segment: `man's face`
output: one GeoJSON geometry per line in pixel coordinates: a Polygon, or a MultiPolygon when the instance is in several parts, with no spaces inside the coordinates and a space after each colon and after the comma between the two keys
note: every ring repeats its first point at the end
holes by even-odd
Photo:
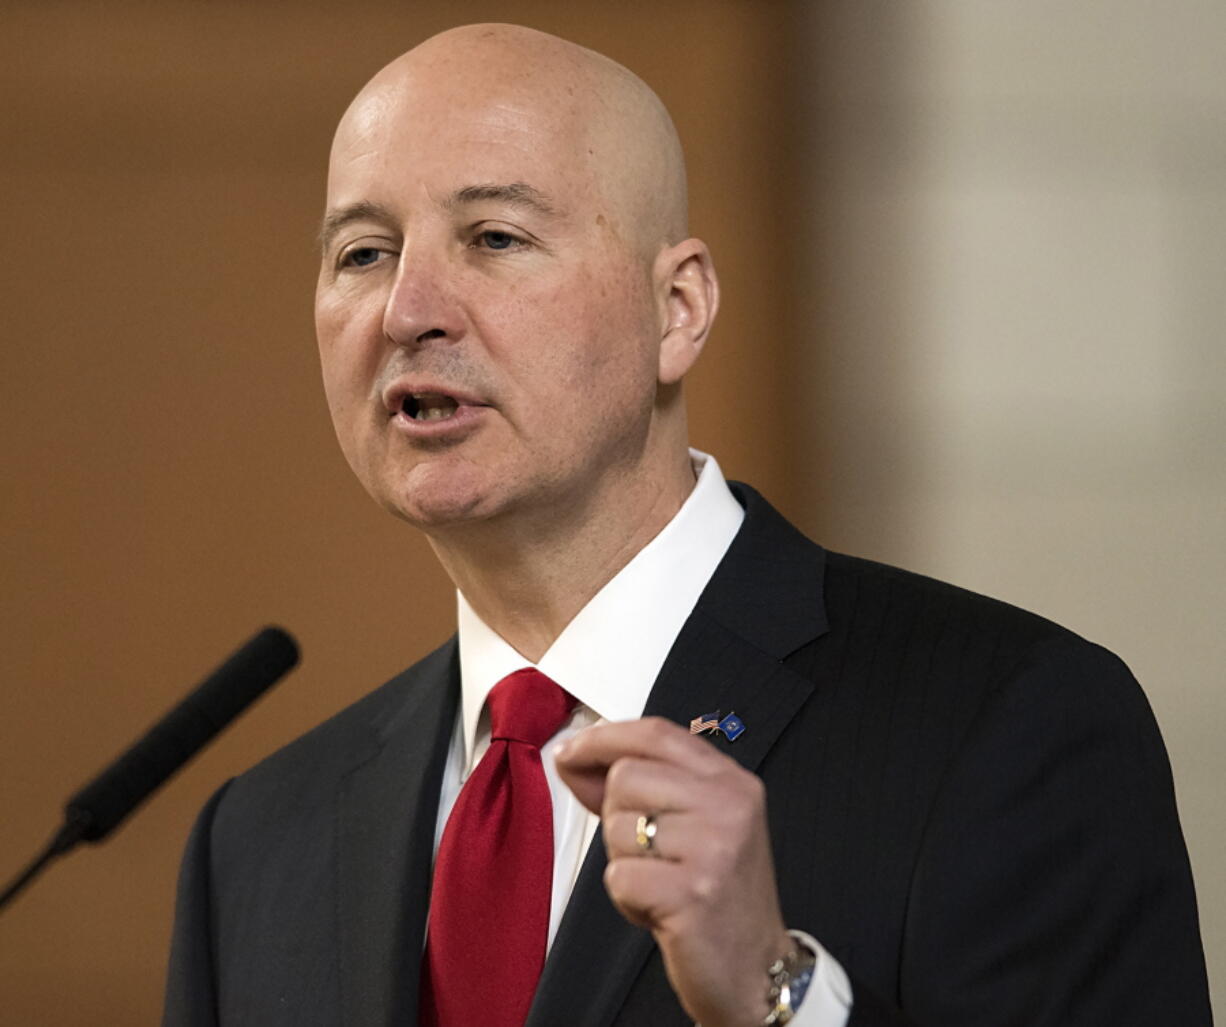
{"type": "Polygon", "coordinates": [[[624,225],[585,143],[583,125],[542,104],[485,91],[475,100],[422,82],[399,82],[369,91],[348,114],[333,148],[323,254],[316,298],[316,321],[326,394],[342,450],[361,482],[384,507],[427,529],[532,511],[561,516],[607,500],[619,475],[632,474],[647,444],[655,394],[661,313],[652,288],[650,259],[636,249],[633,225],[624,225]]]}

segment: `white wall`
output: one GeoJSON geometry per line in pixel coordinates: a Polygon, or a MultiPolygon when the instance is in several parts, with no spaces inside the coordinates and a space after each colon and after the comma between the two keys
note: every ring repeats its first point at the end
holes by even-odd
{"type": "Polygon", "coordinates": [[[1200,898],[1202,929],[1217,1006],[1226,1002],[1226,851],[1222,796],[1226,755],[1226,323],[1226,5],[1213,0],[1034,2],[915,0],[907,4],[850,2],[813,4],[809,27],[813,58],[804,89],[812,131],[813,244],[819,265],[805,284],[814,338],[805,407],[827,465],[805,482],[814,524],[828,545],[923,571],[1041,612],[1120,653],[1145,685],[1167,740],[1200,898]]]}

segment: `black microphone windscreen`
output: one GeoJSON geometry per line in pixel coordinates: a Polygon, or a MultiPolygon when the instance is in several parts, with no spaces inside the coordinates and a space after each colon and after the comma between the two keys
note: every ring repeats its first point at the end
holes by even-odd
{"type": "Polygon", "coordinates": [[[120,823],[133,809],[249,705],[297,663],[299,654],[294,638],[280,628],[267,627],[249,640],[99,776],[68,800],[65,809],[68,822],[77,826],[76,836],[93,842],[101,839],[120,823]]]}

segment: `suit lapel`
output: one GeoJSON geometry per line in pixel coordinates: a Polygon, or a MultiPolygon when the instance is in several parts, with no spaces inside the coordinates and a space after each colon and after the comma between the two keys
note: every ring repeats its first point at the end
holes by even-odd
{"type": "Polygon", "coordinates": [[[372,745],[362,760],[339,784],[337,832],[341,983],[344,1023],[356,1027],[385,1027],[416,1022],[418,975],[432,872],[432,852],[442,774],[459,696],[459,676],[454,639],[406,674],[406,695],[398,710],[384,723],[372,725],[372,745]]]}
{"type": "MultiPolygon", "coordinates": [[[[783,666],[782,659],[827,630],[821,593],[824,552],[798,533],[751,489],[734,485],[734,491],[747,510],[746,520],[673,647],[647,701],[645,715],[659,715],[686,726],[694,716],[714,711],[737,713],[747,728],[734,743],[716,735],[711,741],[748,770],[755,771],[812,691],[814,684],[783,666]]],[[[599,830],[588,852],[548,958],[526,1027],[550,1027],[562,1023],[581,1023],[588,1027],[603,1027],[613,1022],[655,947],[650,933],[627,923],[607,899],[602,880],[606,859],[599,830]]],[[[653,1007],[662,1009],[675,1000],[670,992],[652,1000],[653,1007]]]]}

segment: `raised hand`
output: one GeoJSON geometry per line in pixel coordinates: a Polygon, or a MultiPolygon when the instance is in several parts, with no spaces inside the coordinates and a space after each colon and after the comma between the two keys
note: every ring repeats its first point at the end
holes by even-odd
{"type": "Polygon", "coordinates": [[[587,729],[554,751],[557,768],[563,780],[587,808],[600,815],[608,860],[603,882],[614,904],[631,922],[651,929],[661,950],[671,985],[687,1012],[705,1027],[755,1027],[768,1014],[766,967],[792,947],[780,912],[766,817],[764,788],[760,780],[702,739],[665,719],[646,718],[631,722],[600,724],[587,729]]]}

